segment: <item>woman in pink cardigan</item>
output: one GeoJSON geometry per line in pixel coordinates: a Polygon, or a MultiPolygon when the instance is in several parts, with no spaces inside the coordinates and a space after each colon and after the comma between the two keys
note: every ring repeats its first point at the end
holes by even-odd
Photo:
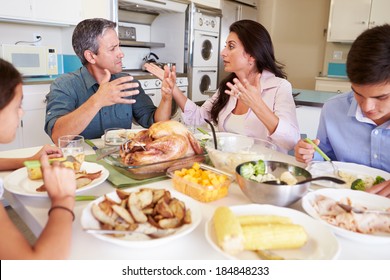
{"type": "Polygon", "coordinates": [[[217,126],[219,131],[223,131],[241,134],[270,141],[277,145],[280,151],[286,152],[292,149],[297,142],[300,136],[291,84],[287,80],[282,66],[275,59],[271,37],[265,28],[257,22],[250,20],[240,20],[231,25],[225,48],[221,51],[221,56],[224,62],[225,71],[232,73],[220,82],[218,91],[201,106],[197,105],[181,93],[175,84],[176,76],[174,66],[171,70],[167,68],[163,71],[154,65],[148,64],[145,68],[163,80],[162,90],[173,95],[174,99],[183,112],[183,119],[186,125],[201,125],[205,123],[204,119],[212,120],[217,126]]]}

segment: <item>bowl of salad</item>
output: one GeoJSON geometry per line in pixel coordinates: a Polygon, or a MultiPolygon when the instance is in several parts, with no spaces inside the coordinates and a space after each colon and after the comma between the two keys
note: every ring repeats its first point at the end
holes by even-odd
{"type": "Polygon", "coordinates": [[[221,134],[217,133],[217,149],[215,149],[213,138],[207,140],[205,144],[205,148],[213,165],[219,169],[234,175],[236,166],[244,162],[260,160],[270,160],[277,149],[277,146],[269,141],[231,133],[227,134],[221,134]]]}
{"type": "Polygon", "coordinates": [[[268,204],[285,207],[292,204],[304,196],[309,191],[310,182],[302,183],[298,183],[313,176],[305,169],[288,163],[276,161],[259,160],[257,161],[249,161],[238,165],[235,170],[236,181],[243,192],[253,203],[268,204]],[[287,184],[277,184],[271,183],[279,180],[284,182],[287,184]]]}

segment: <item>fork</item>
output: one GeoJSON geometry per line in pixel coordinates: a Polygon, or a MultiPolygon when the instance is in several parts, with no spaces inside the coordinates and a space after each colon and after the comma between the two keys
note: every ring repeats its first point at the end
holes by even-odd
{"type": "Polygon", "coordinates": [[[376,210],[371,210],[359,209],[349,205],[338,202],[337,201],[337,205],[347,212],[353,212],[359,214],[369,213],[373,214],[386,215],[390,215],[390,212],[386,211],[376,210]]]}
{"type": "Polygon", "coordinates": [[[340,174],[339,170],[336,164],[320,149],[311,139],[307,138],[305,138],[305,142],[306,142],[312,145],[315,150],[327,161],[331,163],[333,170],[334,175],[341,177],[340,174]]]}
{"type": "Polygon", "coordinates": [[[159,238],[171,235],[175,233],[177,231],[174,229],[165,229],[145,230],[136,230],[138,229],[132,230],[114,230],[96,229],[84,228],[84,232],[85,231],[89,233],[100,234],[123,234],[127,235],[136,234],[142,234],[147,236],[151,238],[159,238]]]}

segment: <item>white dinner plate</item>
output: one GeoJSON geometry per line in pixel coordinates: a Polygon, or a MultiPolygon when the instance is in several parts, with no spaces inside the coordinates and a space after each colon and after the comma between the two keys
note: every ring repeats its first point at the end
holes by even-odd
{"type": "MultiPolygon", "coordinates": [[[[8,191],[12,193],[22,195],[36,197],[46,197],[48,196],[47,192],[39,192],[35,190],[42,185],[43,181],[42,179],[36,180],[29,180],[27,172],[27,168],[23,167],[13,172],[7,176],[4,180],[4,188],[8,191]]],[[[99,185],[105,181],[109,175],[109,171],[101,165],[96,163],[87,162],[83,162],[80,170],[84,170],[88,173],[93,173],[102,170],[102,173],[100,177],[94,180],[89,184],[83,187],[76,190],[76,194],[90,189],[99,185]]]]}
{"type": "MultiPolygon", "coordinates": [[[[339,253],[339,244],[333,233],[324,225],[308,216],[304,213],[292,209],[270,205],[252,204],[247,205],[229,207],[237,215],[275,215],[289,217],[293,223],[303,226],[308,236],[308,241],[304,246],[298,249],[282,250],[271,250],[276,254],[286,259],[335,259],[339,253]]],[[[223,251],[217,244],[212,219],[210,219],[206,224],[205,234],[207,240],[213,248],[225,256],[230,259],[241,259],[245,260],[252,259],[259,259],[255,252],[249,251],[244,251],[236,255],[231,255],[223,251]]]]}
{"type": "MultiPolygon", "coordinates": [[[[130,235],[126,236],[126,239],[109,235],[90,233],[94,236],[99,239],[116,244],[120,246],[135,248],[142,248],[153,247],[161,245],[174,240],[190,233],[198,226],[202,219],[202,215],[199,203],[189,197],[182,194],[176,191],[169,189],[171,196],[178,199],[185,203],[186,207],[191,210],[192,223],[183,225],[176,230],[174,234],[152,239],[146,239],[141,235],[130,235]]],[[[104,200],[104,196],[102,196],[87,205],[82,212],[81,221],[82,228],[86,228],[99,229],[100,227],[99,221],[95,219],[91,211],[91,206],[104,200]]],[[[120,201],[120,200],[115,191],[105,195],[116,201],[120,201]]],[[[123,191],[134,192],[146,187],[138,187],[137,188],[133,188],[123,191]]]]}
{"type": "Polygon", "coordinates": [[[302,206],[307,213],[314,218],[329,226],[337,235],[360,242],[381,243],[386,242],[390,242],[390,234],[388,233],[364,234],[351,231],[329,224],[326,221],[322,220],[313,206],[313,202],[317,195],[323,195],[337,201],[347,197],[351,199],[352,205],[356,204],[367,207],[369,209],[376,210],[382,210],[390,208],[390,199],[377,195],[371,194],[366,192],[347,189],[340,190],[334,189],[319,189],[321,190],[314,191],[307,194],[302,198],[302,206]]]}
{"type": "MultiPolygon", "coordinates": [[[[146,130],[146,128],[144,129],[120,129],[111,131],[110,133],[114,133],[116,132],[119,136],[124,137],[124,135],[129,135],[127,134],[133,133],[135,134],[143,130],[146,130]]],[[[118,144],[106,144],[108,143],[104,144],[107,145],[111,146],[111,145],[115,146],[118,144]]],[[[104,133],[101,137],[101,138],[104,142],[104,133]]]]}
{"type": "MultiPolygon", "coordinates": [[[[375,179],[376,176],[382,176],[385,180],[390,180],[390,173],[382,170],[370,167],[363,165],[353,163],[341,162],[335,161],[334,163],[338,167],[339,171],[345,172],[354,176],[358,178],[364,179],[366,177],[371,177],[375,179]]],[[[331,163],[325,161],[323,162],[314,162],[310,164],[307,169],[313,177],[326,176],[334,176],[333,169],[331,163]]],[[[350,184],[337,184],[330,181],[313,181],[311,184],[311,190],[315,190],[319,188],[314,185],[330,188],[346,189],[350,189],[350,184]]]]}

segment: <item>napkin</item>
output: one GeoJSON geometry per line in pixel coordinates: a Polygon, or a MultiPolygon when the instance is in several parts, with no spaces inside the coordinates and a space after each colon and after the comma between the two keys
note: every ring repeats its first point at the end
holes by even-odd
{"type": "Polygon", "coordinates": [[[161,176],[148,179],[138,180],[133,179],[122,174],[118,171],[112,166],[103,160],[96,161],[96,159],[97,155],[94,154],[90,155],[86,155],[85,160],[89,162],[94,162],[99,164],[105,167],[109,172],[109,176],[107,180],[115,187],[118,188],[124,188],[133,187],[158,181],[169,179],[167,176],[161,176]]]}

